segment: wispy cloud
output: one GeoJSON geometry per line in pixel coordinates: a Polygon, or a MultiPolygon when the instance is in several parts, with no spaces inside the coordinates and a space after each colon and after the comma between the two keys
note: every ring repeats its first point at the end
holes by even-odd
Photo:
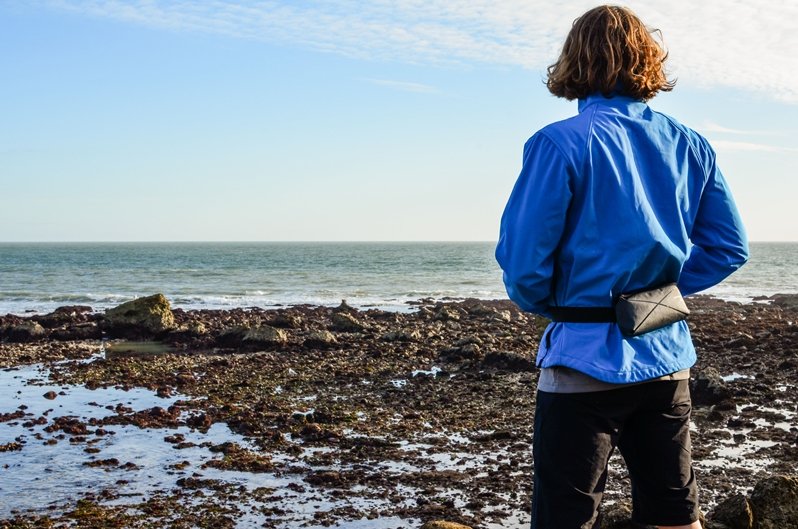
{"type": "Polygon", "coordinates": [[[419,93],[434,93],[439,92],[437,88],[433,86],[421,83],[391,80],[366,78],[364,80],[373,84],[401,91],[419,93]]]}
{"type": "Polygon", "coordinates": [[[711,143],[716,150],[721,151],[735,151],[781,153],[794,153],[798,152],[798,148],[792,148],[780,146],[759,143],[738,141],[718,140],[713,140],[711,143]]]}
{"type": "Polygon", "coordinates": [[[710,121],[708,121],[698,128],[702,133],[714,133],[738,135],[749,135],[770,134],[766,131],[748,130],[732,128],[721,125],[710,121]]]}
{"type": "MultiPolygon", "coordinates": [[[[104,17],[176,31],[195,31],[302,46],[313,49],[362,58],[432,63],[483,62],[539,69],[552,62],[573,19],[595,4],[595,0],[556,1],[532,0],[342,0],[293,2],[209,0],[197,3],[180,0],[45,0],[49,6],[94,16],[104,17]]],[[[798,68],[786,67],[795,63],[794,50],[798,48],[798,33],[793,26],[798,17],[798,3],[793,0],[772,0],[764,7],[749,0],[676,0],[665,3],[658,0],[628,0],[628,4],[650,25],[661,29],[671,53],[670,67],[681,83],[755,91],[785,102],[798,103],[798,68]]]]}

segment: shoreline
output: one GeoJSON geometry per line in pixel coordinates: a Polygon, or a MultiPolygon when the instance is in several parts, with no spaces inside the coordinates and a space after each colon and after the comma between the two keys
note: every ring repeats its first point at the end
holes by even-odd
{"type": "MultiPolygon", "coordinates": [[[[520,312],[510,301],[429,302],[408,313],[305,305],[278,309],[170,310],[173,322],[159,330],[156,323],[109,322],[102,314],[74,308],[31,317],[0,316],[0,372],[24,389],[22,400],[0,399],[0,434],[16,431],[14,438],[0,437],[0,460],[18,473],[34,472],[21,463],[27,454],[46,446],[51,458],[73,461],[77,477],[96,472],[102,486],[77,488],[50,512],[0,514],[0,526],[32,527],[79,522],[81,527],[167,525],[178,518],[233,527],[237,521],[252,520],[265,527],[324,526],[391,528],[420,526],[422,522],[443,519],[482,529],[527,527],[531,487],[531,441],[535,383],[534,352],[546,321],[520,312]],[[110,352],[114,345],[129,340],[156,340],[171,347],[171,352],[110,352]],[[156,461],[119,457],[119,447],[140,435],[156,461]],[[150,487],[145,475],[158,475],[161,484],[150,487]],[[196,507],[194,497],[202,497],[208,505],[196,507]]],[[[786,296],[769,304],[740,304],[707,297],[688,297],[692,313],[689,321],[700,359],[691,372],[694,403],[693,450],[705,511],[736,493],[748,493],[758,480],[776,474],[797,474],[798,392],[794,384],[798,370],[798,296],[786,296]]],[[[606,499],[609,509],[621,509],[629,500],[629,488],[621,462],[613,460],[606,499]]],[[[0,498],[21,493],[0,486],[0,498]]]]}
{"type": "MultiPolygon", "coordinates": [[[[440,303],[458,303],[476,301],[488,303],[505,303],[510,302],[509,298],[462,296],[448,296],[432,297],[354,301],[350,298],[321,301],[292,301],[255,305],[232,301],[226,304],[212,304],[204,302],[181,302],[181,298],[171,304],[172,308],[186,312],[205,311],[264,310],[275,310],[308,307],[317,307],[336,308],[342,301],[355,309],[363,311],[376,310],[391,312],[411,312],[425,305],[430,306],[440,303]]],[[[0,316],[14,316],[25,318],[50,314],[63,307],[90,307],[95,314],[101,314],[106,310],[126,302],[136,300],[137,296],[120,296],[100,302],[92,298],[77,296],[64,301],[38,302],[30,301],[20,306],[18,310],[8,310],[16,304],[0,305],[0,316]]],[[[710,291],[692,295],[687,299],[711,299],[725,302],[745,304],[778,304],[779,300],[798,297],[798,292],[776,292],[768,295],[751,293],[747,295],[714,293],[710,291]]]]}

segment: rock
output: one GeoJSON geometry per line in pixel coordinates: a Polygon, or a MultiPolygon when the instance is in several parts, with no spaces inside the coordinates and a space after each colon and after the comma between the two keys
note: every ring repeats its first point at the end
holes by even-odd
{"type": "Polygon", "coordinates": [[[74,316],[78,314],[94,312],[92,306],[80,305],[70,305],[68,306],[62,306],[55,309],[52,314],[66,314],[70,316],[74,316]]]}
{"type": "Polygon", "coordinates": [[[68,326],[64,328],[60,328],[52,330],[50,336],[51,339],[64,341],[75,340],[83,340],[100,339],[102,336],[102,331],[96,322],[86,322],[68,326]]]}
{"type": "Polygon", "coordinates": [[[139,298],[122,304],[105,312],[105,319],[111,328],[121,329],[138,328],[153,334],[158,334],[171,329],[175,327],[175,321],[168,299],[162,294],[156,294],[151,296],[139,298]]]}
{"type": "Polygon", "coordinates": [[[24,321],[21,323],[8,327],[3,334],[8,341],[15,342],[30,342],[42,340],[46,337],[47,332],[43,326],[36,322],[32,321],[24,321]]]}
{"type": "Polygon", "coordinates": [[[260,325],[249,329],[244,332],[242,337],[242,341],[247,342],[251,342],[273,344],[281,344],[286,342],[288,338],[287,333],[281,329],[279,329],[266,325],[260,325]]]}
{"type": "Polygon", "coordinates": [[[368,327],[353,316],[346,312],[335,312],[332,317],[332,328],[337,331],[344,332],[364,332],[368,327]]]}
{"type": "Polygon", "coordinates": [[[792,309],[798,309],[798,294],[776,294],[769,297],[770,300],[772,300],[773,304],[779,306],[783,308],[792,309]]]}
{"type": "Polygon", "coordinates": [[[468,343],[460,348],[460,353],[463,358],[479,358],[481,355],[481,350],[478,344],[474,343],[468,343]]]}
{"type": "Polygon", "coordinates": [[[473,442],[479,442],[483,443],[495,441],[506,441],[515,439],[517,436],[514,432],[507,430],[497,430],[492,432],[483,434],[476,435],[471,438],[473,442]]]}
{"type": "Polygon", "coordinates": [[[52,313],[39,316],[35,316],[31,318],[38,322],[46,328],[53,328],[85,320],[93,311],[92,307],[77,305],[75,306],[65,306],[56,308],[52,313]]]}
{"type": "Polygon", "coordinates": [[[341,437],[339,433],[329,429],[321,427],[321,426],[315,423],[311,423],[304,426],[299,433],[300,437],[306,442],[312,442],[331,439],[337,439],[341,437]]]}
{"type": "Polygon", "coordinates": [[[726,343],[726,347],[733,348],[747,348],[753,346],[757,344],[757,339],[750,335],[750,334],[739,332],[726,343]]]}
{"type": "Polygon", "coordinates": [[[433,319],[440,321],[456,321],[460,320],[460,313],[454,308],[447,305],[444,305],[434,313],[433,319]]]}
{"type": "Polygon", "coordinates": [[[600,529],[637,529],[631,519],[632,512],[628,503],[624,502],[612,505],[602,510],[600,517],[600,529]]]}
{"type": "Polygon", "coordinates": [[[483,345],[483,340],[476,335],[472,335],[460,339],[455,342],[453,346],[460,347],[469,344],[483,345]]]}
{"type": "Polygon", "coordinates": [[[49,391],[44,394],[43,395],[44,398],[50,400],[56,399],[57,395],[54,391],[49,391]]]}
{"type": "Polygon", "coordinates": [[[521,372],[532,371],[536,368],[533,361],[519,354],[510,352],[492,352],[487,354],[483,360],[483,366],[513,372],[521,372]]]}
{"type": "Polygon", "coordinates": [[[465,345],[461,346],[450,347],[442,350],[439,359],[444,362],[453,362],[479,360],[483,358],[483,355],[480,346],[475,343],[466,343],[465,345]]]}
{"type": "Polygon", "coordinates": [[[246,325],[240,325],[223,330],[219,337],[218,341],[221,346],[234,347],[244,345],[273,344],[283,344],[287,342],[288,336],[284,330],[275,328],[268,325],[259,325],[251,327],[246,325]]]}
{"type": "Polygon", "coordinates": [[[715,508],[710,517],[713,523],[719,522],[729,529],[751,529],[753,524],[753,516],[750,504],[744,495],[740,494],[735,494],[722,502],[715,508]]]}
{"type": "Polygon", "coordinates": [[[798,476],[791,476],[780,475],[767,478],[757,483],[750,497],[750,504],[753,515],[753,529],[781,529],[798,527],[798,476]]]}
{"type": "Polygon", "coordinates": [[[209,448],[211,452],[220,452],[224,454],[224,458],[211,460],[204,464],[202,468],[214,468],[222,470],[231,470],[245,472],[259,473],[272,471],[274,466],[269,455],[265,454],[260,454],[244,448],[233,442],[226,442],[209,448]]]}
{"type": "Polygon", "coordinates": [[[303,321],[301,317],[296,315],[283,313],[282,312],[275,315],[271,321],[269,322],[271,326],[281,328],[294,329],[298,329],[302,327],[303,321]]]}
{"type": "Polygon", "coordinates": [[[410,329],[412,330],[396,331],[390,331],[384,334],[380,338],[381,340],[386,341],[392,342],[396,341],[405,342],[416,342],[422,339],[421,333],[416,329],[410,329]]]}
{"type": "Polygon", "coordinates": [[[208,333],[208,329],[204,323],[200,321],[193,320],[179,326],[176,331],[180,333],[184,333],[188,334],[192,336],[199,336],[204,335],[208,333]]]}
{"type": "Polygon", "coordinates": [[[731,398],[732,393],[720,376],[719,372],[714,368],[708,367],[699,372],[695,380],[691,382],[691,395],[693,404],[698,405],[712,405],[731,398]]]}
{"type": "Polygon", "coordinates": [[[0,453],[7,452],[15,451],[19,451],[23,449],[23,444],[16,442],[10,442],[5,444],[0,444],[0,453]]]}
{"type": "Polygon", "coordinates": [[[325,330],[310,332],[302,344],[306,347],[325,347],[337,344],[338,341],[334,334],[325,330]]]}
{"type": "MultiPolygon", "coordinates": [[[[602,509],[600,517],[600,529],[657,529],[656,526],[642,525],[635,522],[631,519],[632,513],[631,505],[625,501],[620,502],[602,509]]],[[[703,524],[703,518],[701,520],[703,524]]]]}
{"type": "Polygon", "coordinates": [[[340,471],[325,470],[321,471],[317,471],[310,474],[305,477],[305,481],[316,486],[333,487],[331,488],[342,487],[346,484],[345,476],[340,471]]]}
{"type": "Polygon", "coordinates": [[[497,311],[492,315],[491,320],[509,323],[512,321],[512,316],[510,310],[504,310],[502,311],[497,311]]]}
{"type": "Polygon", "coordinates": [[[470,529],[472,527],[461,524],[452,522],[436,520],[428,522],[421,526],[421,529],[470,529]]]}
{"type": "Polygon", "coordinates": [[[466,309],[469,314],[476,316],[490,316],[496,313],[496,309],[494,308],[479,302],[474,304],[467,307],[466,309]]]}
{"type": "Polygon", "coordinates": [[[339,306],[336,307],[332,310],[335,312],[339,312],[348,313],[357,312],[357,309],[354,308],[347,304],[346,300],[344,299],[343,298],[339,306]]]}

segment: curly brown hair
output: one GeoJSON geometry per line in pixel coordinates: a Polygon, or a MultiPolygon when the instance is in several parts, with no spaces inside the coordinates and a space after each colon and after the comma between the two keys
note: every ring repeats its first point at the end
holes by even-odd
{"type": "Polygon", "coordinates": [[[671,91],[676,82],[667,78],[663,64],[668,55],[652,34],[661,35],[659,30],[649,30],[630,9],[617,6],[603,5],[590,10],[575,20],[556,62],[548,67],[547,87],[552,94],[570,100],[582,98],[599,92],[608,97],[613,93],[630,96],[645,101],[651,99],[660,91],[671,91]]]}

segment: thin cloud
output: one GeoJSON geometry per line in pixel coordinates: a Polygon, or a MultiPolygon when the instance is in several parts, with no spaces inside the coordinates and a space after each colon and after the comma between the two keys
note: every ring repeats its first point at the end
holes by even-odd
{"type": "Polygon", "coordinates": [[[714,148],[719,151],[736,151],[757,152],[780,153],[794,153],[798,152],[798,149],[759,143],[737,141],[719,140],[714,140],[710,142],[714,148]]]}
{"type": "Polygon", "coordinates": [[[433,86],[425,84],[413,82],[379,79],[366,78],[364,80],[376,85],[383,86],[401,91],[419,93],[437,93],[438,89],[433,86]]]}
{"type": "Polygon", "coordinates": [[[740,135],[748,135],[769,134],[765,131],[757,131],[738,129],[726,127],[710,121],[706,121],[699,129],[702,133],[714,133],[740,135]]]}
{"type": "MultiPolygon", "coordinates": [[[[178,0],[51,0],[45,5],[86,15],[107,18],[174,31],[202,32],[299,46],[358,58],[439,64],[477,62],[541,69],[553,61],[574,18],[596,3],[592,0],[561,1],[499,0],[393,0],[310,2],[293,3],[209,0],[201,3],[178,0]]],[[[651,26],[661,29],[670,52],[669,69],[685,84],[748,90],[779,100],[798,104],[798,68],[785,67],[795,63],[794,50],[798,48],[798,35],[793,26],[798,17],[798,3],[793,0],[771,0],[765,8],[749,0],[707,0],[700,2],[680,0],[664,3],[658,0],[631,0],[627,3],[651,26]]]]}

